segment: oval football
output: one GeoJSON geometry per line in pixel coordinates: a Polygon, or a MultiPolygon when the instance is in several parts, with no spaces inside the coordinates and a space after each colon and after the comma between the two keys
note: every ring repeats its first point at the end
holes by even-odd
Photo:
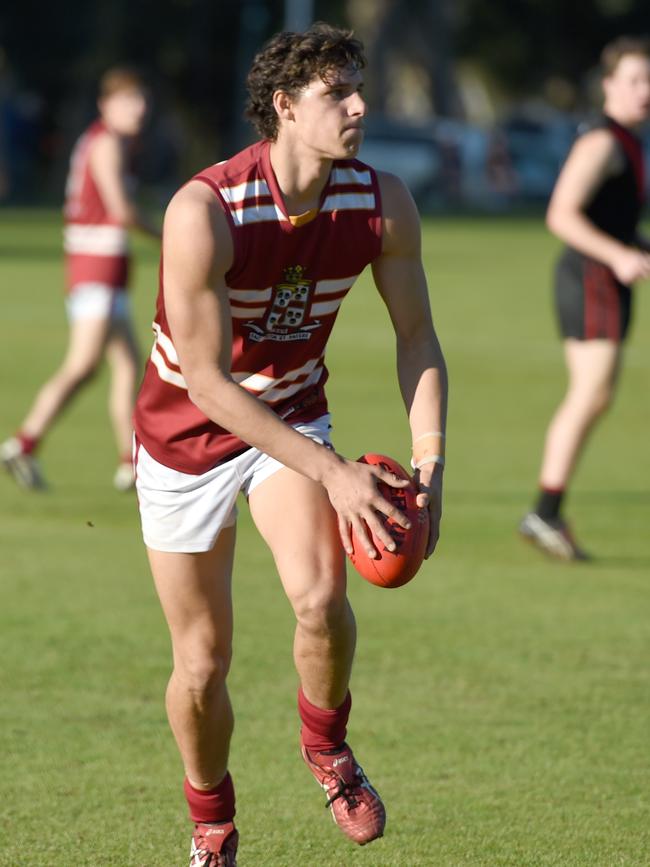
{"type": "Polygon", "coordinates": [[[394,488],[380,481],[379,488],[381,495],[407,516],[412,524],[407,531],[391,519],[380,515],[384,525],[390,533],[396,545],[395,551],[391,552],[371,533],[373,543],[378,553],[377,558],[371,559],[353,531],[352,536],[353,551],[349,558],[358,573],[366,580],[380,587],[393,588],[404,585],[414,577],[423,562],[429,531],[429,511],[416,505],[417,490],[405,469],[395,460],[385,455],[369,453],[359,458],[360,462],[377,466],[411,482],[406,488],[394,488]]]}

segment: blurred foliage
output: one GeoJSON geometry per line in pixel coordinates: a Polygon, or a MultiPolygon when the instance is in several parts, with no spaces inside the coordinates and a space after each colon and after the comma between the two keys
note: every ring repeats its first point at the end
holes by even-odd
{"type": "Polygon", "coordinates": [[[496,0],[459,0],[454,5],[456,12],[455,34],[458,56],[473,58],[485,67],[509,94],[516,97],[538,91],[550,75],[564,77],[574,82],[580,82],[597,61],[601,48],[609,41],[621,34],[641,34],[650,30],[647,3],[641,0],[496,0]]]}
{"type": "MultiPolygon", "coordinates": [[[[152,108],[145,154],[141,167],[152,182],[162,178],[171,187],[197,165],[220,159],[247,143],[251,133],[242,119],[246,73],[253,54],[268,36],[285,25],[284,0],[164,0],[66,0],[54,5],[25,0],[0,7],[0,196],[14,201],[59,199],[71,144],[94,114],[96,80],[108,66],[126,62],[139,66],[151,84],[152,108]]],[[[561,108],[572,109],[584,101],[589,77],[602,45],[617,34],[641,32],[648,26],[646,0],[444,0],[313,0],[313,17],[354,28],[366,43],[369,60],[368,92],[372,111],[416,116],[471,117],[462,71],[471,70],[472,82],[480,81],[481,100],[500,99],[499,106],[537,94],[561,108]]]]}

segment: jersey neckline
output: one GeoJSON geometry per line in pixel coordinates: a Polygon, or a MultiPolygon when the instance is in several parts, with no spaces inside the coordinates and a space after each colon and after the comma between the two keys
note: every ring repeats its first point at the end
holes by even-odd
{"type": "Polygon", "coordinates": [[[311,223],[320,215],[322,207],[328,194],[330,187],[332,169],[335,161],[333,159],[327,179],[322,189],[317,206],[299,215],[288,215],[286,204],[270,159],[270,141],[267,140],[263,142],[261,157],[262,172],[267,182],[275,205],[282,215],[281,225],[286,231],[291,232],[311,223]]]}

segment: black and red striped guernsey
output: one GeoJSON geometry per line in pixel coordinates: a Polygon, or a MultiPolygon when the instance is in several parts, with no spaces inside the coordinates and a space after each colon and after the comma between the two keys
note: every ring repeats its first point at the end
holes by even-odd
{"type": "MultiPolygon", "coordinates": [[[[269,141],[256,143],[230,159],[200,172],[194,179],[207,184],[213,190],[227,217],[233,239],[234,261],[226,276],[232,321],[233,346],[231,372],[234,380],[290,422],[310,421],[328,411],[324,388],[328,375],[325,360],[326,345],[341,303],[362,270],[381,253],[381,199],[375,171],[358,160],[335,160],[317,210],[307,221],[288,217],[271,164],[269,141]]],[[[180,471],[198,475],[247,447],[245,443],[207,418],[190,400],[165,314],[164,295],[164,266],[161,261],[160,282],[154,330],[155,339],[136,406],[135,421],[136,437],[159,463],[180,471]]]]}
{"type": "MultiPolygon", "coordinates": [[[[561,332],[563,336],[581,340],[606,339],[618,342],[625,338],[629,326],[631,307],[631,287],[621,283],[610,266],[567,245],[559,258],[556,269],[556,298],[561,332]]],[[[637,228],[645,198],[645,174],[642,143],[633,132],[605,115],[595,127],[590,127],[586,133],[596,128],[608,130],[615,139],[620,156],[620,166],[615,174],[605,178],[595,191],[584,212],[590,221],[602,231],[627,245],[635,245],[637,241],[637,228]]]]}
{"type": "Polygon", "coordinates": [[[604,180],[586,209],[586,214],[593,223],[603,231],[626,244],[635,243],[637,227],[641,214],[645,197],[645,177],[642,142],[634,133],[608,116],[604,116],[599,126],[610,131],[617,141],[623,160],[623,166],[621,172],[604,180]]]}

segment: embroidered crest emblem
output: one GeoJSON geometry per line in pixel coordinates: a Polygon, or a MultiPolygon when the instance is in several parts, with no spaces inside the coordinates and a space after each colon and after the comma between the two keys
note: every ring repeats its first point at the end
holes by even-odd
{"type": "Polygon", "coordinates": [[[297,265],[288,267],[285,271],[283,282],[276,284],[271,309],[267,318],[266,325],[267,331],[273,331],[277,328],[296,328],[301,325],[305,317],[310,288],[312,281],[305,278],[303,266],[297,265]]]}
{"type": "Polygon", "coordinates": [[[313,280],[305,278],[305,268],[296,264],[285,269],[284,280],[274,286],[269,311],[264,322],[264,327],[251,320],[242,325],[249,330],[248,339],[257,343],[265,341],[285,342],[306,341],[310,339],[313,331],[321,327],[321,321],[317,319],[307,325],[303,324],[309,306],[313,280]]]}

